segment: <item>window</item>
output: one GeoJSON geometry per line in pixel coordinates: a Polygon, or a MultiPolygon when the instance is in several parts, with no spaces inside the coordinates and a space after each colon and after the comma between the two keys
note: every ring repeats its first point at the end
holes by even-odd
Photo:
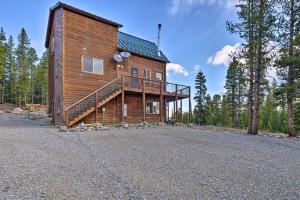
{"type": "Polygon", "coordinates": [[[103,75],[103,60],[101,59],[85,56],[82,56],[82,71],[90,73],[93,73],[103,75]]]}
{"type": "Polygon", "coordinates": [[[158,80],[162,81],[163,80],[163,76],[161,72],[156,72],[156,80],[158,80]]]}
{"type": "Polygon", "coordinates": [[[149,69],[144,69],[142,70],[143,74],[143,79],[150,80],[151,80],[151,70],[149,69]]]}
{"type": "Polygon", "coordinates": [[[160,108],[159,101],[148,101],[146,104],[146,113],[149,114],[159,114],[160,108]]]}

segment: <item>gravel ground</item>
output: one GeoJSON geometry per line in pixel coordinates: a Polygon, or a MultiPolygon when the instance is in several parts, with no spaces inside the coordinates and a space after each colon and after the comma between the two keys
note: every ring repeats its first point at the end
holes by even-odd
{"type": "Polygon", "coordinates": [[[220,133],[211,133],[193,129],[177,127],[165,127],[145,129],[116,129],[94,132],[73,132],[63,133],[54,128],[33,121],[0,115],[0,199],[189,199],[296,199],[300,199],[300,140],[288,138],[282,139],[273,137],[253,136],[247,136],[242,134],[220,133]]]}

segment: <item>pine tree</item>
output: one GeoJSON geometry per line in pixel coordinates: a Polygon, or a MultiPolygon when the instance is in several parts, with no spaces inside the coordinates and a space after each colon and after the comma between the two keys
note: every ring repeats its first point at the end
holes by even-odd
{"type": "Polygon", "coordinates": [[[228,127],[232,126],[231,121],[231,113],[230,109],[229,98],[225,95],[223,95],[222,100],[221,113],[222,117],[221,122],[222,126],[228,127]]]}
{"type": "Polygon", "coordinates": [[[26,95],[32,97],[30,98],[30,102],[33,103],[34,92],[33,85],[33,78],[34,72],[36,69],[36,62],[38,59],[38,57],[34,48],[30,47],[28,51],[28,56],[27,60],[29,68],[30,84],[30,91],[28,95],[26,95]]]}
{"type": "Polygon", "coordinates": [[[20,33],[18,36],[18,45],[16,51],[16,56],[17,64],[18,70],[17,68],[18,79],[18,83],[16,88],[18,97],[16,98],[19,105],[24,104],[24,106],[27,102],[27,95],[29,92],[30,85],[29,78],[29,72],[28,57],[28,53],[30,46],[30,41],[24,28],[22,28],[20,33]]]}
{"type": "Polygon", "coordinates": [[[253,109],[253,104],[254,82],[254,72],[255,50],[255,36],[256,21],[255,0],[239,0],[239,3],[235,6],[239,9],[237,13],[238,14],[238,18],[240,22],[238,23],[227,22],[227,29],[232,33],[237,33],[244,40],[243,47],[243,51],[244,59],[246,63],[246,68],[248,72],[248,81],[249,85],[247,99],[248,97],[248,134],[252,133],[253,109]]]}
{"type": "Polygon", "coordinates": [[[259,109],[261,104],[260,101],[266,68],[269,61],[267,48],[271,41],[275,41],[274,31],[276,27],[276,15],[275,0],[239,0],[239,4],[236,6],[239,8],[238,15],[240,22],[236,24],[227,22],[227,27],[230,32],[239,34],[245,41],[244,48],[244,52],[246,64],[249,74],[249,81],[248,104],[249,113],[248,134],[258,134],[258,129],[259,109]]]}
{"type": "Polygon", "coordinates": [[[9,76],[7,88],[8,94],[9,94],[8,97],[7,101],[11,103],[17,103],[15,102],[16,92],[16,68],[15,53],[15,49],[13,37],[10,34],[10,36],[7,43],[7,47],[6,62],[7,67],[9,76]]]}
{"type": "Polygon", "coordinates": [[[283,45],[281,49],[281,56],[278,62],[278,72],[284,82],[284,90],[286,94],[287,107],[288,113],[288,132],[289,136],[295,136],[294,117],[294,103],[296,91],[297,76],[297,65],[299,69],[299,62],[296,57],[295,51],[297,51],[297,46],[295,40],[297,34],[299,34],[300,14],[300,2],[296,0],[281,0],[280,2],[282,6],[282,26],[281,42],[283,45]]]}
{"type": "Polygon", "coordinates": [[[194,109],[194,121],[196,124],[200,124],[202,125],[206,123],[206,114],[204,104],[205,106],[205,98],[207,90],[206,83],[206,79],[204,74],[200,71],[199,72],[196,77],[195,84],[196,93],[194,97],[194,99],[196,103],[196,105],[194,109]]]}
{"type": "Polygon", "coordinates": [[[3,28],[0,28],[0,81],[1,87],[0,85],[1,90],[0,92],[1,94],[0,103],[3,103],[4,101],[5,92],[6,74],[5,55],[6,57],[6,38],[5,33],[3,28]]]}
{"type": "Polygon", "coordinates": [[[33,76],[34,80],[33,86],[34,90],[34,96],[36,97],[36,101],[42,103],[42,104],[46,104],[47,103],[48,87],[48,51],[45,51],[40,59],[36,69],[34,72],[33,76]]]}

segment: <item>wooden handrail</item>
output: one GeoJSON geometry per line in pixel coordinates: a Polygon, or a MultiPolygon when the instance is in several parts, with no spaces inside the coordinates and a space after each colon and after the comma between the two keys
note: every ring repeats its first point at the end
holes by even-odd
{"type": "Polygon", "coordinates": [[[84,97],[70,106],[63,111],[65,112],[67,111],[76,105],[80,103],[86,99],[97,93],[104,88],[115,81],[121,78],[122,77],[119,77],[106,84],[100,88],[91,93],[85,97],[84,97]]]}

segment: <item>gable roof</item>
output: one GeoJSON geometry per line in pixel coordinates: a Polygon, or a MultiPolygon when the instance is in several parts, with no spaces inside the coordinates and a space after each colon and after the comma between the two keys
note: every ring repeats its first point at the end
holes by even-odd
{"type": "Polygon", "coordinates": [[[161,55],[160,56],[157,54],[158,50],[158,46],[153,42],[136,37],[123,32],[118,31],[118,47],[119,49],[127,51],[133,54],[139,55],[142,56],[156,60],[168,63],[169,62],[168,58],[164,55],[162,51],[160,51],[161,55]]]}
{"type": "Polygon", "coordinates": [[[85,11],[74,7],[67,4],[61,2],[57,2],[54,6],[50,8],[49,16],[48,21],[47,33],[46,36],[45,47],[48,48],[49,44],[49,39],[51,31],[53,19],[54,13],[56,9],[62,8],[73,12],[86,17],[105,23],[118,28],[122,28],[120,27],[124,26],[118,23],[107,19],[96,15],[85,11]]]}

